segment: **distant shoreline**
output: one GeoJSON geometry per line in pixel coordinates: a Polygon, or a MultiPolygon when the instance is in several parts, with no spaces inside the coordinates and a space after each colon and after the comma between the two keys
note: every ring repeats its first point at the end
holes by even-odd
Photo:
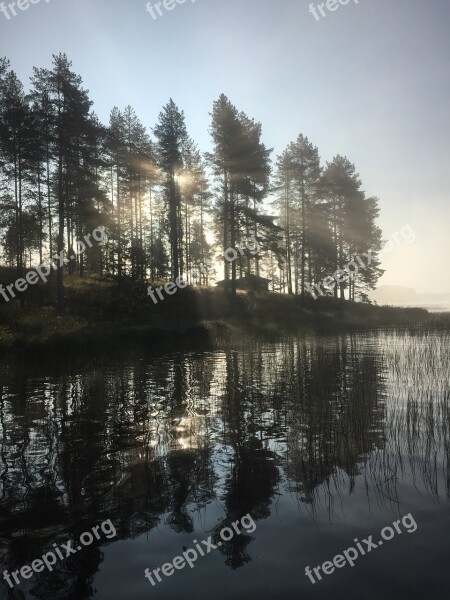
{"type": "Polygon", "coordinates": [[[249,335],[270,338],[299,333],[321,334],[434,324],[439,327],[449,327],[450,313],[430,313],[421,308],[378,306],[339,300],[331,297],[313,298],[263,292],[240,292],[234,300],[221,289],[187,287],[155,307],[146,293],[146,284],[122,283],[120,287],[113,281],[87,277],[69,279],[66,294],[67,312],[60,316],[52,306],[51,298],[52,284],[37,287],[27,297],[23,308],[18,302],[0,306],[0,352],[75,354],[127,344],[141,344],[148,348],[158,347],[167,342],[171,344],[200,342],[215,344],[249,335]]]}

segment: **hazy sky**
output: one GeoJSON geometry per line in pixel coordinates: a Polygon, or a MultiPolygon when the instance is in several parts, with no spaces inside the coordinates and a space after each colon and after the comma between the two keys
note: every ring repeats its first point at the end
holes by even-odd
{"type": "Polygon", "coordinates": [[[145,125],[153,127],[161,108],[171,96],[185,112],[188,130],[203,151],[209,150],[209,114],[213,102],[223,91],[239,109],[263,123],[263,141],[278,154],[301,132],[317,145],[324,163],[339,152],[354,162],[367,194],[381,198],[381,225],[386,238],[410,224],[418,239],[413,245],[404,244],[385,255],[384,266],[388,271],[380,283],[408,285],[420,292],[450,292],[450,213],[449,200],[450,178],[449,146],[450,128],[450,0],[353,0],[317,21],[309,11],[309,0],[187,0],[155,21],[145,9],[145,0],[42,0],[8,19],[0,12],[0,54],[8,57],[21,80],[27,85],[33,66],[50,67],[52,53],[65,52],[72,61],[74,70],[81,75],[99,116],[106,124],[112,107],[132,105],[145,125]]]}

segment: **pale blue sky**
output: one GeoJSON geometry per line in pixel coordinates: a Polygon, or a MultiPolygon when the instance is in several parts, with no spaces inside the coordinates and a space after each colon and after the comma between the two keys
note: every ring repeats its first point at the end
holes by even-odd
{"type": "Polygon", "coordinates": [[[380,223],[387,239],[407,223],[416,231],[417,243],[403,246],[384,256],[388,272],[381,282],[414,286],[418,292],[450,292],[449,192],[450,184],[449,144],[450,130],[450,0],[360,0],[356,5],[354,0],[317,22],[308,10],[309,0],[190,0],[153,21],[143,0],[43,0],[8,20],[0,12],[0,54],[8,57],[21,79],[27,84],[33,66],[50,66],[52,53],[65,52],[73,62],[74,70],[82,76],[100,119],[106,123],[112,106],[132,105],[146,126],[153,127],[162,106],[171,96],[185,113],[189,132],[203,150],[209,150],[209,114],[213,102],[223,91],[239,109],[263,123],[264,142],[278,153],[301,132],[319,147],[322,160],[331,160],[336,153],[347,155],[359,171],[367,194],[380,196],[382,212],[380,223]]]}

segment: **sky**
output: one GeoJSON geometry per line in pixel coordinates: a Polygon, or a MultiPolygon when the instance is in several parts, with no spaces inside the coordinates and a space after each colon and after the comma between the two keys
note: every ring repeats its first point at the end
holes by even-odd
{"type": "Polygon", "coordinates": [[[366,195],[380,198],[380,224],[386,241],[396,235],[401,242],[382,256],[386,273],[379,283],[410,286],[420,293],[450,293],[450,235],[450,152],[450,0],[350,0],[332,12],[323,7],[325,18],[316,7],[317,21],[310,9],[310,0],[188,0],[169,11],[161,5],[162,15],[153,20],[144,0],[36,0],[24,10],[0,12],[0,55],[6,56],[27,88],[33,66],[50,67],[52,54],[67,53],[75,72],[81,75],[99,118],[107,124],[112,107],[131,105],[147,128],[154,127],[162,106],[172,97],[185,114],[188,131],[203,152],[210,150],[209,123],[213,101],[224,92],[237,108],[263,124],[263,143],[274,149],[273,158],[301,133],[317,146],[324,164],[338,154],[348,156],[360,175],[366,195]],[[414,232],[415,242],[399,233],[408,227],[414,232]]]}

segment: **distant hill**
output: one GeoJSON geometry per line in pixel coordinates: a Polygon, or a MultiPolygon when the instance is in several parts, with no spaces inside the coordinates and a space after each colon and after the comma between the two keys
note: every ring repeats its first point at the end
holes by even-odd
{"type": "Polygon", "coordinates": [[[396,285],[383,285],[376,289],[371,295],[371,299],[375,301],[379,304],[413,304],[419,302],[419,297],[415,290],[412,288],[396,285]]]}
{"type": "Polygon", "coordinates": [[[370,294],[371,300],[376,302],[378,305],[409,306],[424,308],[434,312],[450,311],[450,294],[419,294],[413,288],[397,285],[382,285],[370,294]]]}

